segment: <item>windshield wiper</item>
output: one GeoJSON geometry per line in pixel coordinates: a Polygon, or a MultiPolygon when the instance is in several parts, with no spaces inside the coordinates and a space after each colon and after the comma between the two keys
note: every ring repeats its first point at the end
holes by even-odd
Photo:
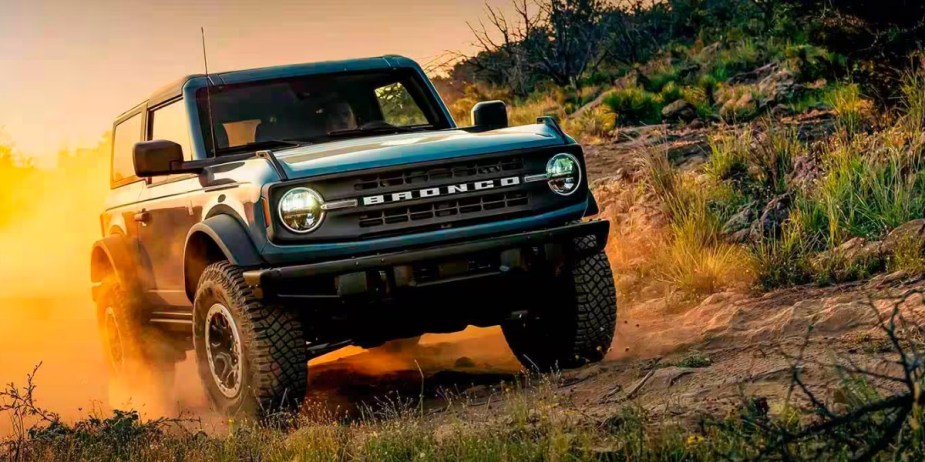
{"type": "Polygon", "coordinates": [[[289,139],[281,139],[277,140],[267,140],[224,148],[219,148],[216,152],[223,153],[228,153],[250,151],[254,151],[262,149],[285,146],[292,147],[296,147],[304,145],[308,143],[299,140],[289,139]]]}

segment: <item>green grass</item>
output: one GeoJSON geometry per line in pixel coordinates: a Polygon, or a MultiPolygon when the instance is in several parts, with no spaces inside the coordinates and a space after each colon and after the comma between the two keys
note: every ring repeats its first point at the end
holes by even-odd
{"type": "Polygon", "coordinates": [[[711,366],[714,362],[707,356],[698,352],[694,352],[673,364],[678,367],[691,368],[703,368],[711,366]]]}
{"type": "MultiPolygon", "coordinates": [[[[195,422],[170,420],[142,421],[135,412],[118,412],[109,418],[89,418],[70,425],[62,423],[33,427],[27,437],[14,446],[0,445],[0,456],[12,460],[47,461],[137,462],[158,461],[389,461],[607,461],[614,460],[683,461],[752,460],[767,450],[773,461],[785,454],[789,460],[849,460],[845,438],[862,445],[872,445],[878,432],[871,432],[885,416],[881,413],[870,413],[833,428],[834,433],[811,434],[774,450],[781,432],[798,433],[820,417],[817,411],[784,402],[767,403],[759,398],[744,397],[741,404],[723,416],[702,416],[699,425],[686,425],[669,417],[655,418],[632,402],[592,416],[578,410],[568,393],[547,377],[523,389],[509,389],[496,396],[492,407],[468,407],[458,402],[433,415],[422,414],[413,400],[398,400],[359,419],[335,418],[329,415],[292,416],[264,426],[234,424],[225,432],[206,433],[198,430],[195,422]],[[781,410],[769,413],[769,404],[781,410]]],[[[848,377],[835,390],[835,399],[850,411],[881,399],[881,395],[861,378],[848,377]]],[[[918,412],[909,419],[897,445],[884,449],[882,457],[891,457],[891,448],[903,447],[896,460],[914,460],[921,455],[922,417],[918,412]]],[[[713,364],[709,358],[696,352],[680,361],[678,366],[700,368],[713,364]]]]}

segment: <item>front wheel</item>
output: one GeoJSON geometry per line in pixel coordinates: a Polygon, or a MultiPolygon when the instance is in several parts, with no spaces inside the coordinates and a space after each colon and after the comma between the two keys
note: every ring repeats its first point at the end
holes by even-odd
{"type": "Polygon", "coordinates": [[[206,268],[201,278],[194,301],[194,344],[200,377],[213,405],[224,415],[261,419],[281,410],[296,409],[304,399],[307,389],[307,352],[301,321],[291,312],[280,307],[265,305],[255,297],[244,281],[241,270],[228,262],[218,262],[206,268]]]}
{"type": "MultiPolygon", "coordinates": [[[[526,318],[502,324],[503,333],[514,354],[525,367],[542,371],[572,368],[588,363],[602,360],[609,349],[615,333],[617,306],[613,276],[606,254],[602,251],[590,256],[578,259],[551,284],[529,308],[526,318]]],[[[576,245],[580,248],[592,245],[591,237],[576,240],[576,245]]]]}

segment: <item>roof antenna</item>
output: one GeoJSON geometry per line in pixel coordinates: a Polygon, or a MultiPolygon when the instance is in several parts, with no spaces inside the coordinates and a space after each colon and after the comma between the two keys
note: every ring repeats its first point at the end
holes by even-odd
{"type": "Polygon", "coordinates": [[[211,98],[212,83],[208,68],[204,27],[201,26],[201,30],[202,46],[205,74],[207,81],[206,97],[207,101],[207,107],[209,123],[209,129],[211,137],[211,144],[212,158],[216,157],[216,148],[215,127],[213,117],[211,98]]]}

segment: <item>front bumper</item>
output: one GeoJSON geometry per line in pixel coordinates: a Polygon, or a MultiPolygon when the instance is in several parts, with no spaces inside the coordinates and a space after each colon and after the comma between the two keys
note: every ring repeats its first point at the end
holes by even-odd
{"type": "Polygon", "coordinates": [[[388,296],[395,289],[422,287],[492,276],[519,270],[528,270],[537,260],[558,261],[571,252],[592,253],[600,251],[606,243],[609,231],[609,221],[597,220],[553,228],[519,233],[464,242],[348,259],[244,271],[244,279],[258,298],[304,299],[339,298],[362,295],[388,296]],[[574,239],[594,235],[593,244],[579,248],[574,245],[574,239]],[[421,265],[426,265],[428,277],[424,279],[421,265]],[[322,284],[302,284],[314,280],[322,284]]]}

